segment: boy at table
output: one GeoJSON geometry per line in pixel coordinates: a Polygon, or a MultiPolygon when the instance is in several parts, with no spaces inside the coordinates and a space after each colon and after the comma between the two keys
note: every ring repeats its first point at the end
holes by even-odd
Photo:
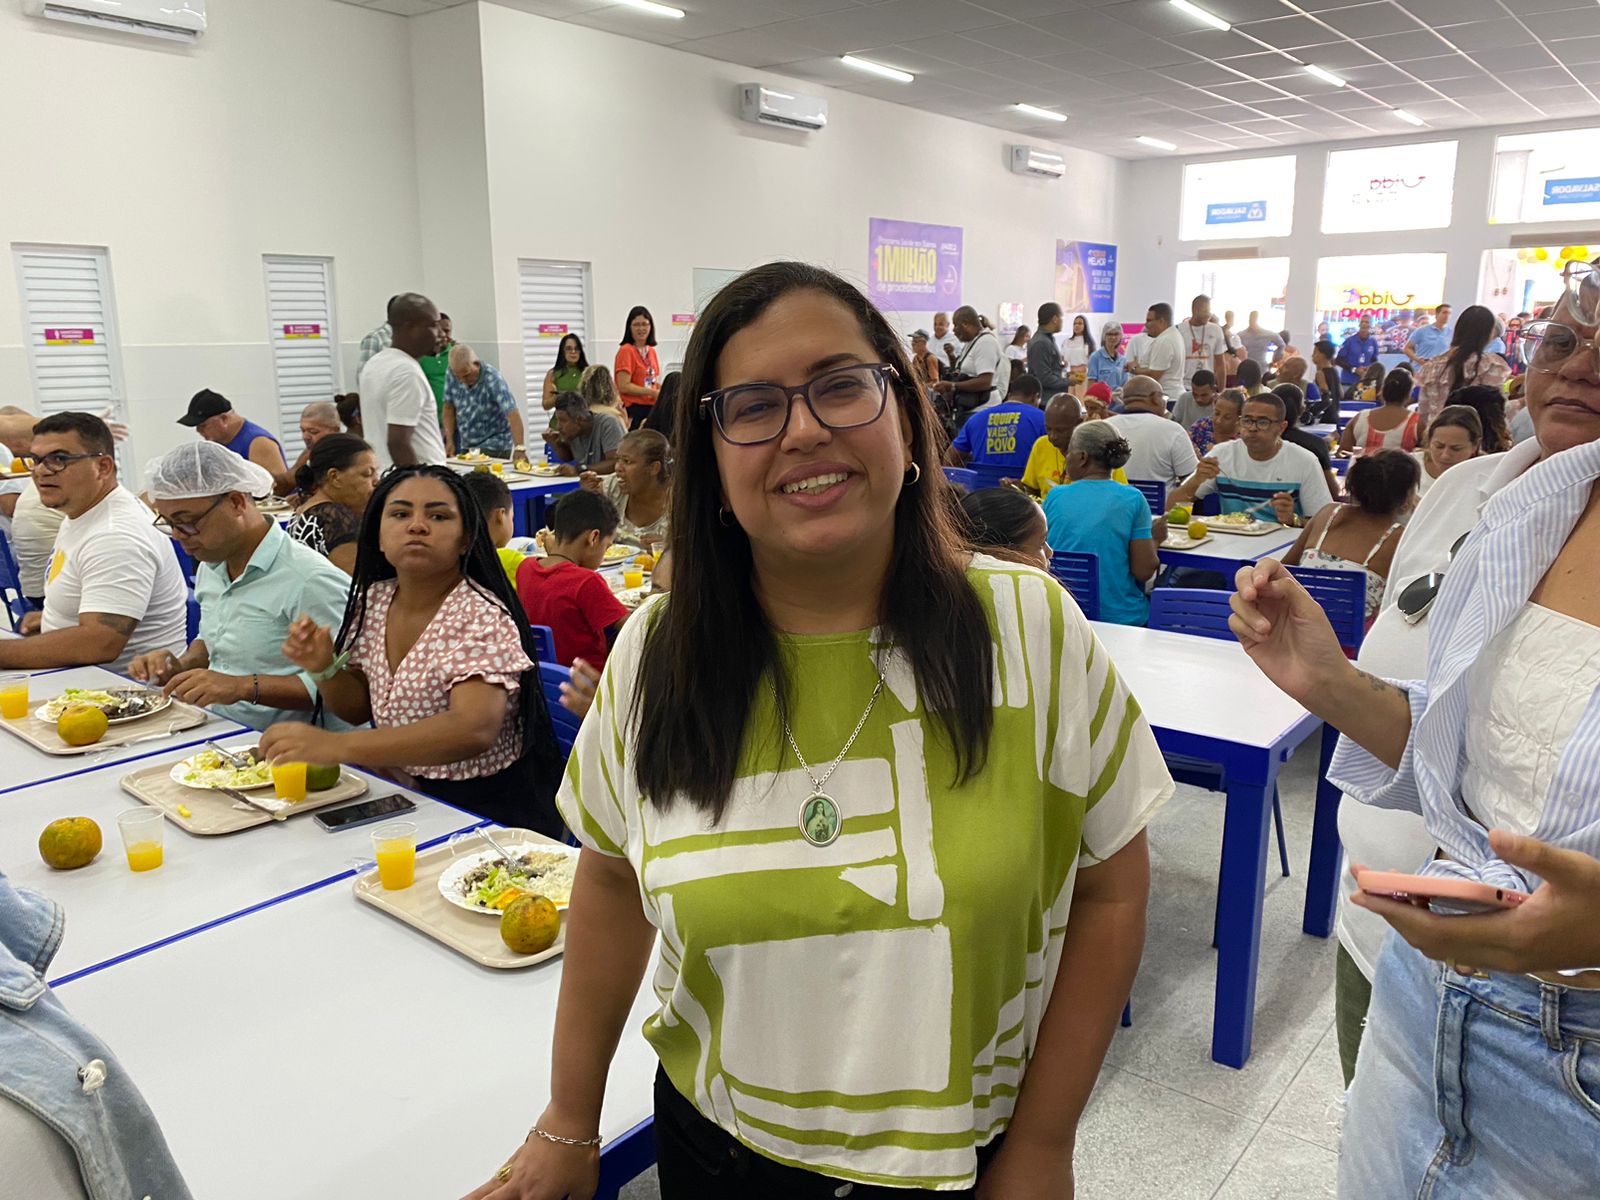
{"type": "Polygon", "coordinates": [[[564,495],[551,513],[552,536],[545,557],[530,556],[518,569],[515,588],[530,625],[550,626],[559,663],[569,666],[578,658],[601,669],[629,611],[618,599],[598,570],[613,539],[620,518],[615,507],[606,496],[583,489],[564,495]]]}
{"type": "Polygon", "coordinates": [[[195,594],[200,606],[199,636],[179,655],[162,648],[135,658],[128,669],[133,678],[156,685],[183,702],[209,708],[259,731],[280,720],[308,720],[317,696],[316,683],[289,663],[281,651],[291,624],[304,613],[325,626],[342,621],[351,578],[316,551],[294,539],[256,508],[253,497],[270,495],[274,480],[268,471],[215,443],[202,441],[177,447],[147,467],[147,490],[160,516],[155,525],[172,536],[197,563],[195,594]]]}
{"type": "Polygon", "coordinates": [[[1319,462],[1308,450],[1282,440],[1287,424],[1283,399],[1270,393],[1248,398],[1238,422],[1239,438],[1214,446],[1187,480],[1167,496],[1168,506],[1187,505],[1216,491],[1223,514],[1256,510],[1269,504],[1278,521],[1295,528],[1333,501],[1319,462]]]}
{"type": "Polygon", "coordinates": [[[513,497],[503,479],[489,472],[473,472],[462,477],[462,484],[478,503],[484,517],[490,537],[510,585],[515,589],[518,569],[527,555],[509,546],[514,534],[513,497]]]}

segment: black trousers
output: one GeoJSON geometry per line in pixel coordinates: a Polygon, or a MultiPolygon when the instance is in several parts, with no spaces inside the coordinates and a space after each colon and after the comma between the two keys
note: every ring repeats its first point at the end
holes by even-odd
{"type": "Polygon", "coordinates": [[[626,410],[629,420],[629,430],[638,430],[644,428],[646,419],[650,416],[654,408],[654,404],[627,404],[626,410]]]}
{"type": "MultiPolygon", "coordinates": [[[[700,1114],[676,1089],[663,1070],[658,1069],[655,1081],[655,1132],[661,1200],[827,1200],[846,1196],[853,1200],[905,1200],[909,1197],[937,1197],[941,1200],[971,1200],[976,1190],[938,1191],[846,1183],[814,1172],[793,1168],[756,1154],[700,1114]]],[[[1003,1134],[978,1151],[978,1169],[980,1177],[1002,1145],[1003,1134]]]]}

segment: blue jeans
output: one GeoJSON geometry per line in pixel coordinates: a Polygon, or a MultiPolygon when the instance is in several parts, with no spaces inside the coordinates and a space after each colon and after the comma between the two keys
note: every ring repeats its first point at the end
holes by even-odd
{"type": "Polygon", "coordinates": [[[1337,1189],[1341,1200],[1529,1200],[1544,1197],[1592,1197],[1600,1193],[1600,991],[1558,987],[1513,974],[1471,979],[1427,959],[1391,932],[1378,962],[1367,1026],[1346,1108],[1337,1189]]]}

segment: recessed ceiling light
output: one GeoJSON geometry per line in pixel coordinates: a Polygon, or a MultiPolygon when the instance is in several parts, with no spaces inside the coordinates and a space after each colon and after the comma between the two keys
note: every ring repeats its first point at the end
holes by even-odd
{"type": "Polygon", "coordinates": [[[1047,120],[1059,122],[1068,121],[1068,115],[1060,112],[1024,103],[1015,103],[1013,108],[1028,115],[1047,120]]]}
{"type": "Polygon", "coordinates": [[[673,18],[682,18],[686,15],[683,10],[650,0],[615,0],[619,4],[658,16],[673,18]]]}
{"type": "Polygon", "coordinates": [[[1216,29],[1226,32],[1231,28],[1230,24],[1221,18],[1201,8],[1187,0],[1169,0],[1173,6],[1189,16],[1216,29]]]}
{"type": "Polygon", "coordinates": [[[1402,109],[1393,109],[1394,115],[1412,125],[1421,127],[1425,125],[1424,120],[1402,109]]]}
{"type": "Polygon", "coordinates": [[[1336,87],[1346,86],[1346,80],[1314,64],[1304,64],[1303,68],[1306,73],[1324,82],[1336,87]]]}
{"type": "Polygon", "coordinates": [[[1166,151],[1173,151],[1177,149],[1176,145],[1164,140],[1146,135],[1139,135],[1134,140],[1138,143],[1149,147],[1166,151]]]}
{"type": "Polygon", "coordinates": [[[903,83],[914,82],[915,77],[912,73],[847,54],[840,57],[841,61],[863,71],[903,83]]]}

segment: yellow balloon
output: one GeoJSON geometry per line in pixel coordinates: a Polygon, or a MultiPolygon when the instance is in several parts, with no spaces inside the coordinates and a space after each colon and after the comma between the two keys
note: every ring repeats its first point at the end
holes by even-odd
{"type": "Polygon", "coordinates": [[[1527,264],[1531,259],[1531,252],[1525,248],[1516,250],[1517,261],[1527,264]]]}
{"type": "Polygon", "coordinates": [[[1586,246],[1575,247],[1576,253],[1576,257],[1579,261],[1588,262],[1592,256],[1591,248],[1586,246]]]}
{"type": "Polygon", "coordinates": [[[1561,249],[1560,257],[1565,260],[1581,259],[1581,248],[1573,246],[1566,246],[1561,249]]]}
{"type": "Polygon", "coordinates": [[[1550,260],[1550,253],[1545,247],[1540,247],[1534,250],[1534,256],[1537,261],[1544,262],[1550,260]]]}

